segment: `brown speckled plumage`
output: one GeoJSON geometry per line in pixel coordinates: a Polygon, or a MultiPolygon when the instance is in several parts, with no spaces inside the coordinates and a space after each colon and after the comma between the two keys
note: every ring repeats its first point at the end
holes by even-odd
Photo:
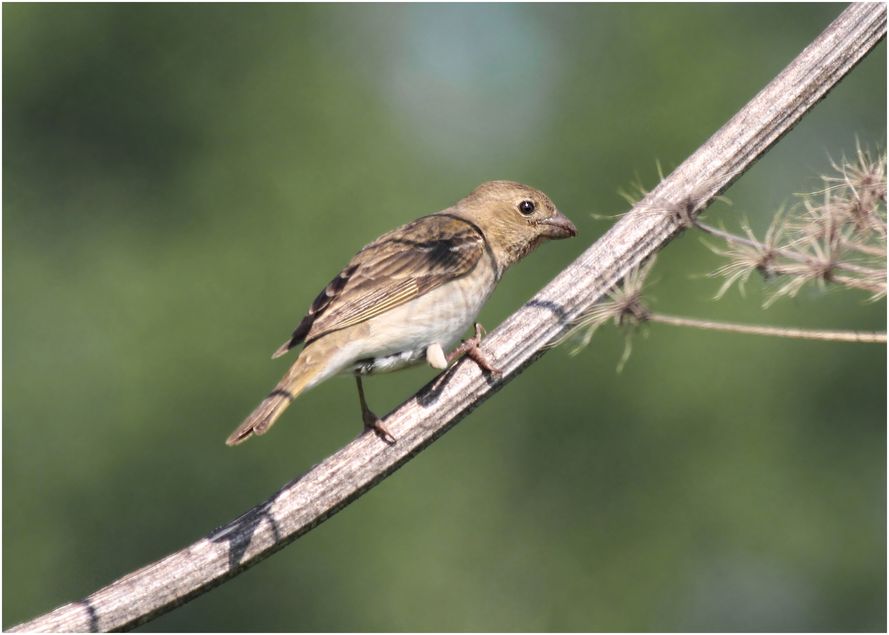
{"type": "MultiPolygon", "coordinates": [[[[272,355],[277,358],[303,342],[305,346],[291,368],[276,387],[227,440],[228,445],[235,445],[255,434],[263,434],[297,395],[335,374],[345,372],[361,375],[395,370],[424,360],[443,360],[442,351],[454,345],[471,324],[505,270],[545,240],[572,237],[576,230],[543,192],[512,181],[492,181],[483,184],[450,208],[418,219],[385,234],[359,251],[337,276],[319,294],[289,339],[272,355]]],[[[365,404],[359,379],[359,391],[365,424],[386,436],[385,430],[365,404]]],[[[476,352],[471,356],[492,369],[476,352]]]]}

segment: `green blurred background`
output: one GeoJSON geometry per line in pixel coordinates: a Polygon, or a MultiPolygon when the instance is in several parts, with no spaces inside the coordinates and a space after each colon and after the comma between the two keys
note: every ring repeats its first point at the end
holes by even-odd
{"type": "MultiPolygon", "coordinates": [[[[627,209],[617,192],[635,179],[656,184],[658,160],[668,172],[714,132],[841,12],[842,5],[15,5],[3,6],[3,627],[33,617],[186,545],[246,510],[353,438],[361,426],[353,383],[332,380],[300,399],[269,436],[232,450],[222,440],[278,379],[289,362],[268,360],[320,289],[361,245],[402,222],[448,205],[488,178],[511,178],[543,188],[578,225],[578,239],[547,245],[508,274],[480,317],[492,329],[608,228],[593,216],[627,209]]],[[[884,630],[886,625],[886,350],[882,346],[800,342],[689,331],[653,325],[618,375],[624,335],[608,327],[577,357],[553,350],[407,466],[337,516],[259,566],[143,628],[147,630],[446,630],[884,630]]],[[[830,158],[853,152],[856,139],[886,147],[886,48],[884,43],[727,193],[734,205],[715,205],[707,218],[733,226],[743,214],[762,230],[775,209],[798,192],[816,189],[830,158]]],[[[762,311],[762,285],[712,301],[719,282],[702,276],[720,263],[695,236],[685,236],[665,249],[653,274],[655,308],[664,312],[750,322],[829,328],[883,329],[886,303],[865,304],[863,294],[811,291],[762,311]]],[[[420,369],[368,380],[369,398],[379,413],[390,411],[434,375],[420,369]]]]}

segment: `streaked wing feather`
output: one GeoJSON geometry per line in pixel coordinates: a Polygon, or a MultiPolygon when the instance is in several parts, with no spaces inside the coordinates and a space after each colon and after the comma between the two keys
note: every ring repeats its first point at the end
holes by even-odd
{"type": "Polygon", "coordinates": [[[416,280],[406,279],[395,285],[375,289],[344,308],[348,309],[345,314],[336,316],[335,326],[329,330],[338,330],[368,320],[413,298],[418,296],[418,285],[416,280]]]}
{"type": "Polygon", "coordinates": [[[479,230],[471,223],[447,214],[436,214],[421,218],[384,235],[361,250],[344,269],[319,295],[290,339],[276,351],[276,357],[303,341],[310,342],[328,333],[361,323],[403,304],[449,281],[467,274],[475,267],[485,250],[484,239],[479,230]]]}

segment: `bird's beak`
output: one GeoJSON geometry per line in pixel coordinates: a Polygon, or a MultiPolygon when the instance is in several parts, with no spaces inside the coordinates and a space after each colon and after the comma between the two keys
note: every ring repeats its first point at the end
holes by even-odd
{"type": "Polygon", "coordinates": [[[561,239],[576,236],[577,231],[575,225],[565,216],[560,212],[556,211],[554,215],[548,218],[542,219],[537,222],[542,225],[547,225],[544,229],[544,235],[549,238],[554,239],[561,239]]]}

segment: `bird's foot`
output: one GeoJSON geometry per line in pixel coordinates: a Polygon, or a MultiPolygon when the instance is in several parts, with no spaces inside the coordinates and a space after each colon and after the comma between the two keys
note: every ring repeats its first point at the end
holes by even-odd
{"type": "Polygon", "coordinates": [[[481,339],[484,334],[484,329],[479,323],[475,323],[475,336],[464,341],[446,357],[449,364],[460,356],[465,354],[469,358],[473,360],[482,370],[497,378],[502,377],[502,371],[493,365],[487,356],[481,351],[480,346],[481,339]]]}
{"type": "Polygon", "coordinates": [[[391,434],[383,424],[381,419],[367,408],[362,414],[364,426],[365,430],[371,430],[383,441],[389,445],[394,445],[396,441],[395,437],[391,434]]]}
{"type": "Polygon", "coordinates": [[[380,418],[370,410],[367,404],[360,375],[356,374],[355,376],[362,413],[362,417],[365,430],[373,430],[379,438],[389,445],[394,445],[396,441],[395,437],[384,427],[380,418]]]}

